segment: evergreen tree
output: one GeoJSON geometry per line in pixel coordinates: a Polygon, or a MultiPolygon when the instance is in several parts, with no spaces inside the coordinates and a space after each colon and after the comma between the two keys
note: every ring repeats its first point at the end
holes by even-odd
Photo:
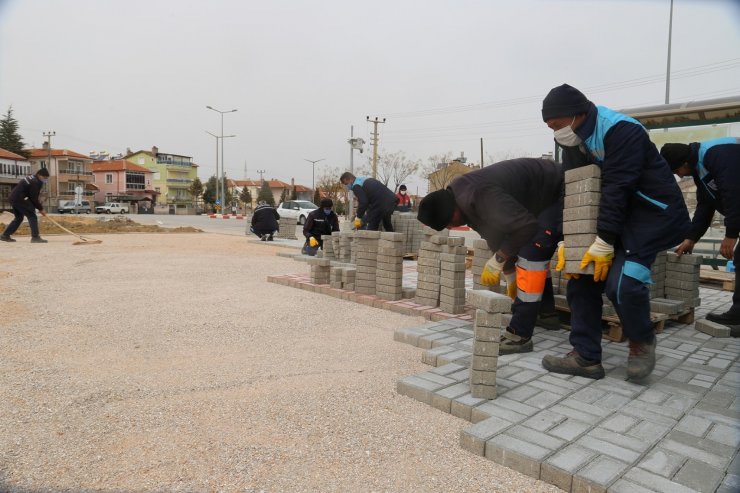
{"type": "Polygon", "coordinates": [[[198,177],[196,177],[190,186],[189,191],[193,199],[194,205],[197,205],[198,199],[204,193],[204,188],[202,183],[198,177]]]}
{"type": "Polygon", "coordinates": [[[264,201],[270,205],[275,207],[275,202],[273,194],[271,190],[267,181],[263,181],[262,185],[258,194],[257,201],[264,201]]]}
{"type": "Polygon", "coordinates": [[[10,106],[0,122],[0,148],[27,157],[27,153],[25,153],[23,149],[25,145],[21,136],[18,131],[19,126],[17,121],[13,116],[12,106],[10,106]]]}
{"type": "Polygon", "coordinates": [[[282,193],[281,194],[280,201],[278,202],[282,203],[288,200],[289,193],[288,189],[283,189],[282,193]]]}
{"type": "Polygon", "coordinates": [[[294,186],[291,191],[290,198],[290,200],[296,200],[298,199],[297,194],[296,187],[294,186]]]}
{"type": "Polygon", "coordinates": [[[214,205],[216,200],[216,176],[211,176],[208,181],[206,185],[205,190],[203,193],[203,199],[204,203],[214,205]]]}
{"type": "Polygon", "coordinates": [[[251,207],[252,203],[252,197],[250,192],[247,186],[244,186],[239,196],[239,199],[247,206],[251,207]]]}

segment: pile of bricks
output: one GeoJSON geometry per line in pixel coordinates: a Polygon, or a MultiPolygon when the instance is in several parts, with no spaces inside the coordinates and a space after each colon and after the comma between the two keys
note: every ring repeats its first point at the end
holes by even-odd
{"type": "Polygon", "coordinates": [[[330,284],[330,270],[331,262],[329,259],[317,258],[309,258],[307,261],[310,267],[310,282],[316,284],[330,284]]]}
{"type": "Polygon", "coordinates": [[[348,263],[351,262],[351,248],[353,232],[349,231],[332,232],[332,241],[334,254],[336,259],[342,262],[348,263]]]}
{"type": "Polygon", "coordinates": [[[376,294],[376,284],[378,245],[381,233],[380,231],[373,231],[361,230],[354,233],[355,239],[355,243],[352,248],[352,254],[355,259],[353,263],[356,265],[356,269],[355,292],[365,294],[376,294]]]}
{"type": "Polygon", "coordinates": [[[280,217],[279,222],[279,229],[276,237],[286,239],[298,239],[296,235],[296,222],[295,218],[280,217]]]}
{"type": "Polygon", "coordinates": [[[446,239],[449,233],[445,230],[439,233],[429,227],[424,227],[424,240],[420,245],[417,263],[417,277],[416,302],[422,305],[435,307],[439,306],[440,284],[441,269],[440,266],[440,256],[442,249],[442,243],[446,244],[446,239]]]}
{"type": "Polygon", "coordinates": [[[402,289],[403,273],[404,237],[402,233],[382,232],[378,241],[376,271],[376,276],[375,280],[376,284],[375,290],[378,297],[385,300],[394,301],[402,299],[403,293],[402,289]]]}
{"type": "Polygon", "coordinates": [[[653,283],[648,286],[651,299],[658,298],[665,298],[665,292],[666,267],[667,261],[667,252],[659,252],[657,255],[655,260],[651,267],[651,276],[653,283]]]}
{"type": "Polygon", "coordinates": [[[440,261],[440,268],[439,307],[447,313],[456,314],[464,313],[466,297],[465,281],[466,267],[465,263],[467,251],[465,246],[463,237],[446,237],[446,244],[441,245],[441,251],[439,255],[440,261]]]}
{"type": "Polygon", "coordinates": [[[700,277],[700,269],[703,258],[697,255],[685,255],[679,256],[671,252],[666,253],[665,288],[665,298],[684,301],[687,307],[696,307],[700,306],[700,294],[699,289],[700,277]]]}
{"type": "Polygon", "coordinates": [[[423,225],[418,220],[415,213],[409,212],[394,212],[392,216],[392,222],[394,231],[403,235],[403,244],[404,254],[408,254],[417,253],[422,239],[422,231],[423,225]]]}
{"type": "Polygon", "coordinates": [[[336,259],[333,242],[333,235],[322,235],[322,253],[323,253],[322,257],[330,259],[336,259]]]}
{"type": "Polygon", "coordinates": [[[512,300],[506,296],[495,292],[472,290],[469,295],[469,301],[476,308],[474,330],[473,353],[470,372],[470,387],[472,398],[493,399],[497,396],[496,378],[499,350],[499,344],[503,322],[503,313],[510,312],[512,300]]]}
{"type": "Polygon", "coordinates": [[[354,266],[347,266],[342,269],[342,276],[341,281],[343,285],[343,289],[350,291],[355,291],[356,269],[354,266]]]}
{"type": "Polygon", "coordinates": [[[589,264],[585,270],[580,270],[580,263],[584,255],[596,237],[598,212],[601,195],[601,169],[596,165],[589,165],[565,171],[565,194],[563,216],[563,230],[565,245],[566,263],[564,273],[594,274],[594,263],[589,264]]]}

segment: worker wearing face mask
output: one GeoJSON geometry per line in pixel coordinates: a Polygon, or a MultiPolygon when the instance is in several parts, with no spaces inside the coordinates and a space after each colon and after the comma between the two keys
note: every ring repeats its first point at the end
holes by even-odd
{"type": "Polygon", "coordinates": [[[571,343],[574,349],[564,357],[544,356],[542,364],[548,371],[603,379],[604,370],[601,364],[601,343],[602,291],[612,301],[630,344],[626,377],[636,379],[645,378],[654,369],[656,342],[650,317],[649,291],[646,284],[651,283],[650,268],[658,253],[678,244],[684,239],[690,224],[687,209],[679,188],[666,161],[661,157],[642,125],[635,119],[602,106],[596,106],[577,89],[565,84],[551,90],[543,101],[542,116],[563,151],[565,170],[596,163],[601,169],[601,195],[597,223],[597,238],[582,258],[581,269],[594,263],[595,275],[581,275],[570,280],[567,289],[567,298],[572,316],[571,343]]]}
{"type": "Polygon", "coordinates": [[[398,200],[395,194],[381,182],[373,178],[367,177],[357,177],[348,171],[340,176],[340,181],[348,190],[352,191],[358,202],[356,214],[353,224],[355,229],[379,230],[381,223],[385,232],[394,232],[391,218],[398,200]]]}
{"type": "Polygon", "coordinates": [[[303,233],[306,238],[306,242],[301,252],[311,256],[315,255],[319,248],[323,249],[323,244],[322,235],[331,235],[332,232],[339,231],[339,222],[337,214],[333,210],[333,201],[328,198],[323,198],[320,203],[320,207],[309,214],[304,225],[303,233]]]}
{"type": "Polygon", "coordinates": [[[11,237],[16,231],[23,221],[25,216],[28,220],[30,229],[32,234],[31,243],[47,243],[47,240],[42,239],[39,232],[38,219],[35,210],[38,210],[43,217],[47,215],[39,199],[40,192],[49,177],[49,173],[46,168],[42,168],[33,175],[25,176],[12,190],[9,196],[9,201],[13,209],[14,218],[8,225],[0,237],[0,241],[9,242],[17,241],[11,237]]]}
{"type": "Polygon", "coordinates": [[[407,188],[404,184],[400,185],[398,193],[395,194],[398,200],[398,203],[396,207],[396,211],[403,212],[410,212],[412,205],[410,197],[407,192],[407,188]]]}

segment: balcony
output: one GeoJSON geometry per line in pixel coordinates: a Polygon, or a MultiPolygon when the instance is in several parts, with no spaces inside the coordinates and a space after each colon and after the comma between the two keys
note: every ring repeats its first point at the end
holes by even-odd
{"type": "MultiPolygon", "coordinates": [[[[60,198],[65,198],[69,197],[69,198],[73,199],[76,195],[74,191],[63,191],[58,194],[59,199],[60,198]]],[[[95,195],[95,192],[91,191],[85,191],[81,194],[86,197],[91,197],[95,195]]]]}
{"type": "Polygon", "coordinates": [[[66,169],[60,169],[59,171],[59,175],[72,175],[87,176],[91,176],[94,174],[90,171],[81,171],[66,169]]]}
{"type": "Polygon", "coordinates": [[[185,167],[190,168],[192,165],[192,161],[174,160],[157,159],[157,164],[164,164],[168,166],[183,167],[185,167]]]}

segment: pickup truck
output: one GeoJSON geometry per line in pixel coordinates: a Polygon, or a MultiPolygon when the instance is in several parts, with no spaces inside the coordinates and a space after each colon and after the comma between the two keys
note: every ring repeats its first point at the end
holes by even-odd
{"type": "Polygon", "coordinates": [[[127,204],[119,203],[106,203],[101,206],[96,206],[95,210],[97,214],[104,213],[110,214],[117,213],[123,214],[129,212],[129,207],[127,204]]]}

